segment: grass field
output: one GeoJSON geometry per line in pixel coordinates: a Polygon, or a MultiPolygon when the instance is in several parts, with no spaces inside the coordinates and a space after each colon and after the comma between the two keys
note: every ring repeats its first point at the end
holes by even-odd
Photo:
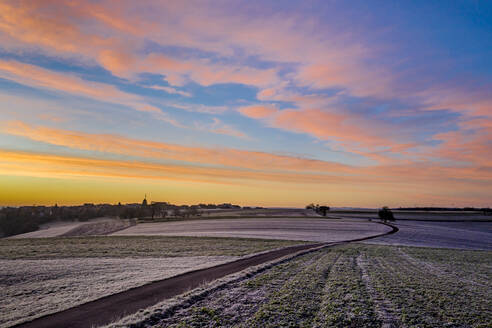
{"type": "Polygon", "coordinates": [[[74,238],[8,239],[0,239],[0,309],[0,327],[8,327],[16,323],[72,307],[76,305],[153,281],[162,279],[188,271],[228,262],[249,254],[301,243],[292,241],[224,238],[169,237],[78,237],[74,238]]]}
{"type": "Polygon", "coordinates": [[[166,278],[191,270],[207,267],[235,260],[239,256],[194,256],[190,257],[156,258],[70,258],[37,260],[0,260],[1,271],[0,276],[0,327],[7,327],[17,322],[23,321],[72,307],[96,299],[142,285],[149,282],[166,278]]]}
{"type": "Polygon", "coordinates": [[[171,313],[163,311],[161,317],[154,315],[152,321],[142,321],[138,326],[169,327],[489,327],[492,320],[492,296],[490,292],[492,285],[492,252],[385,246],[355,244],[327,249],[302,256],[240,281],[234,282],[219,290],[191,302],[187,302],[171,313]]]}
{"type": "Polygon", "coordinates": [[[297,241],[250,239],[246,238],[183,237],[145,236],[102,236],[97,237],[55,238],[25,239],[0,239],[0,259],[44,259],[86,257],[114,257],[118,258],[125,257],[172,257],[195,256],[239,256],[302,243],[297,241]]]}

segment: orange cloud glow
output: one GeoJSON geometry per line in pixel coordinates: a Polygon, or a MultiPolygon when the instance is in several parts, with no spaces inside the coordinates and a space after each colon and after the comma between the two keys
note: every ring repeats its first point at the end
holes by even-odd
{"type": "MultiPolygon", "coordinates": [[[[0,5],[0,82],[7,87],[1,91],[0,133],[7,136],[0,146],[10,150],[0,150],[0,175],[80,180],[84,178],[159,181],[213,185],[213,190],[259,186],[273,194],[278,188],[312,197],[330,189],[325,197],[337,199],[339,191],[344,193],[344,200],[362,196],[362,204],[379,194],[394,200],[434,199],[440,202],[462,199],[487,199],[492,179],[492,105],[490,69],[483,54],[466,49],[448,54],[448,37],[441,38],[442,44],[431,45],[423,34],[404,31],[399,22],[387,30],[378,20],[388,13],[377,11],[359,22],[341,17],[357,11],[338,2],[283,5],[203,1],[146,1],[144,5],[135,1],[1,0],[0,5]],[[438,53],[450,58],[428,59],[438,53]],[[61,150],[81,157],[60,155],[61,150]],[[121,162],[107,158],[127,158],[121,162]]],[[[480,49],[478,26],[471,41],[480,49]]]]}
{"type": "Polygon", "coordinates": [[[345,170],[345,166],[340,164],[302,158],[278,155],[263,152],[247,151],[225,148],[219,149],[196,147],[189,147],[173,144],[132,139],[126,137],[108,134],[94,134],[43,127],[32,126],[19,121],[13,121],[2,124],[0,130],[4,133],[28,138],[32,140],[78,149],[104,152],[160,159],[167,159],[199,163],[220,165],[253,169],[296,170],[317,171],[330,171],[339,172],[345,170]]]}
{"type": "MultiPolygon", "coordinates": [[[[106,188],[111,184],[132,180],[136,183],[143,180],[154,181],[167,181],[174,183],[203,183],[208,184],[209,193],[220,193],[233,187],[235,195],[230,195],[225,199],[256,199],[256,203],[265,204],[280,204],[278,198],[270,196],[268,190],[278,195],[288,190],[290,195],[283,199],[285,203],[294,203],[300,205],[311,200],[322,192],[324,198],[328,197],[333,201],[342,201],[346,204],[367,204],[375,200],[373,196],[377,194],[378,202],[408,204],[408,196],[424,199],[438,199],[442,202],[448,202],[458,199],[468,199],[464,193],[474,190],[486,191],[492,180],[492,170],[485,172],[458,169],[423,167],[383,167],[359,170],[363,174],[356,176],[257,171],[237,169],[211,168],[157,164],[138,161],[120,161],[13,151],[0,150],[0,181],[5,176],[33,177],[55,179],[70,179],[73,186],[85,183],[88,178],[97,180],[101,187],[106,188]],[[257,188],[261,188],[263,194],[274,202],[267,203],[257,199],[258,192],[257,188]],[[456,173],[461,177],[460,192],[456,194],[454,177],[456,173]],[[423,170],[427,173],[416,175],[415,181],[408,181],[407,176],[423,170]],[[357,199],[347,200],[348,195],[357,199]]],[[[206,191],[201,187],[197,194],[188,194],[187,200],[196,199],[206,191]]],[[[471,196],[469,200],[484,201],[471,196]]],[[[89,197],[85,194],[78,197],[89,197]]],[[[64,196],[56,195],[57,199],[64,196]]],[[[65,194],[71,193],[68,189],[65,194]]]]}
{"type": "Polygon", "coordinates": [[[342,181],[346,179],[356,181],[369,181],[383,183],[426,183],[452,181],[456,175],[472,181],[487,181],[492,180],[492,169],[488,167],[458,166],[454,167],[407,163],[361,167],[357,167],[317,160],[259,152],[238,150],[227,148],[217,149],[185,146],[127,138],[120,136],[105,134],[93,134],[42,127],[33,127],[21,122],[10,122],[2,127],[2,132],[14,135],[26,137],[33,140],[78,149],[96,151],[158,159],[169,159],[210,165],[211,164],[222,166],[214,168],[214,172],[226,172],[232,176],[244,174],[249,178],[257,176],[259,180],[263,177],[260,172],[275,172],[275,176],[283,171],[291,171],[298,172],[297,178],[306,177],[308,182],[335,176],[342,181]],[[405,182],[409,175],[415,178],[410,182],[405,182]],[[331,175],[319,175],[319,172],[331,175]],[[312,175],[316,171],[318,175],[312,175]]]}

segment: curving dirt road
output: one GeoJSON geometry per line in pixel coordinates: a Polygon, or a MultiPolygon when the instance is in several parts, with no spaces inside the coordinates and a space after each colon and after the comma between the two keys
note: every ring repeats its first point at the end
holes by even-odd
{"type": "Polygon", "coordinates": [[[110,323],[116,319],[136,312],[141,309],[149,307],[200,285],[239,271],[295,253],[304,251],[308,252],[317,248],[333,246],[345,243],[370,239],[397,232],[397,227],[389,226],[393,229],[388,232],[372,236],[331,243],[322,243],[294,246],[268,252],[232,262],[204,269],[193,271],[118,293],[59,312],[52,314],[24,323],[14,326],[26,328],[46,328],[65,327],[82,328],[99,326],[110,323]]]}

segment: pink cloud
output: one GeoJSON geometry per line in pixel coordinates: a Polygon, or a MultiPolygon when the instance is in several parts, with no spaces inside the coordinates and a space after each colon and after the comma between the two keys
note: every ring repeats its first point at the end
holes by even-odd
{"type": "Polygon", "coordinates": [[[289,109],[280,111],[273,118],[271,122],[273,126],[293,131],[310,134],[320,139],[325,140],[335,139],[343,144],[350,143],[364,147],[373,148],[379,146],[384,146],[393,145],[392,141],[374,134],[369,130],[362,130],[358,125],[351,122],[353,118],[347,115],[343,114],[330,113],[325,111],[315,109],[303,110],[293,110],[289,109]]]}
{"type": "MultiPolygon", "coordinates": [[[[268,89],[281,83],[275,69],[257,69],[238,64],[215,64],[205,60],[168,58],[161,54],[142,55],[138,53],[146,39],[165,45],[190,47],[231,57],[238,48],[246,55],[257,56],[262,59],[283,63],[295,63],[298,68],[288,77],[303,86],[318,88],[343,88],[347,93],[357,96],[372,96],[385,98],[404,95],[397,88],[405,85],[404,81],[398,81],[398,76],[386,67],[366,64],[367,59],[376,58],[378,54],[374,44],[370,46],[359,40],[330,30],[328,26],[323,26],[324,33],[313,35],[311,25],[301,24],[304,18],[296,15],[274,14],[267,20],[232,10],[229,6],[200,2],[188,5],[165,2],[152,2],[147,4],[148,10],[142,10],[131,1],[120,1],[117,6],[107,0],[98,3],[62,1],[53,2],[5,1],[1,3],[0,30],[12,38],[29,46],[39,47],[58,56],[65,53],[98,63],[117,75],[127,77],[131,74],[158,69],[172,85],[181,85],[189,79],[204,85],[216,83],[242,83],[268,89]]],[[[467,98],[466,103],[445,100],[442,105],[434,101],[442,92],[433,92],[426,95],[424,101],[441,107],[447,103],[459,110],[473,102],[479,112],[486,114],[490,109],[490,97],[480,100],[467,98]]]]}
{"type": "Polygon", "coordinates": [[[118,51],[107,49],[99,52],[97,59],[100,64],[106,69],[110,71],[114,74],[120,76],[129,77],[132,73],[133,69],[137,63],[138,57],[128,52],[122,51],[118,51]]]}
{"type": "Polygon", "coordinates": [[[244,115],[251,118],[258,119],[262,119],[267,118],[273,115],[279,111],[274,107],[272,106],[259,105],[255,105],[253,106],[247,106],[239,108],[239,111],[244,115]]]}
{"type": "MultiPolygon", "coordinates": [[[[161,54],[152,54],[143,57],[134,53],[144,37],[164,45],[182,45],[219,53],[230,56],[233,48],[244,49],[248,54],[261,56],[267,60],[304,63],[298,80],[307,85],[324,86],[329,85],[351,87],[346,84],[354,81],[352,64],[357,64],[358,58],[368,50],[356,45],[344,45],[340,42],[333,42],[329,46],[320,46],[328,42],[305,36],[306,31],[299,29],[294,19],[274,15],[269,22],[239,15],[232,16],[219,7],[196,3],[194,8],[167,3],[151,4],[153,11],[160,14],[153,17],[145,17],[129,2],[121,2],[116,9],[111,3],[92,4],[86,3],[58,2],[56,6],[43,4],[23,3],[21,7],[7,1],[2,8],[5,13],[0,29],[22,42],[34,46],[40,46],[48,51],[87,56],[88,61],[95,61],[115,74],[126,77],[135,72],[160,70],[173,85],[182,85],[188,78],[204,85],[219,83],[240,83],[264,87],[279,83],[276,69],[258,69],[241,65],[215,64],[205,60],[180,60],[169,58],[161,54]],[[310,76],[314,81],[306,81],[310,76]],[[311,53],[307,58],[304,53],[311,53]],[[336,70],[336,76],[332,74],[336,70]]],[[[358,89],[369,88],[374,89],[376,75],[365,71],[357,77],[358,89]],[[367,76],[363,82],[360,76],[367,76]]],[[[360,64],[357,69],[363,69],[360,64]]]]}
{"type": "Polygon", "coordinates": [[[111,85],[103,83],[84,80],[74,75],[52,71],[32,65],[18,62],[13,60],[0,60],[0,77],[26,85],[33,87],[68,93],[75,95],[87,97],[100,101],[109,102],[133,107],[135,110],[158,113],[162,111],[154,106],[145,103],[142,98],[136,95],[124,92],[111,85]]]}
{"type": "MultiPolygon", "coordinates": [[[[276,79],[276,70],[272,69],[261,70],[247,67],[223,64],[216,64],[203,60],[186,60],[171,58],[161,54],[151,54],[143,57],[136,54],[134,50],[141,41],[135,37],[144,37],[146,33],[163,28],[155,23],[138,24],[139,20],[129,18],[120,10],[115,10],[110,6],[81,3],[76,5],[70,2],[53,4],[48,4],[24,2],[20,5],[9,1],[1,3],[0,30],[28,46],[40,46],[48,52],[53,54],[80,57],[81,55],[88,61],[98,62],[102,66],[118,76],[129,77],[134,74],[144,72],[155,72],[165,74],[168,82],[174,85],[181,85],[189,79],[204,85],[209,85],[217,83],[239,83],[251,85],[269,85],[276,79]],[[111,32],[103,29],[101,25],[115,29],[111,32]],[[101,24],[97,24],[88,28],[94,21],[101,24]],[[134,37],[127,38],[129,31],[134,37]]],[[[127,6],[122,2],[121,7],[127,6]]]]}
{"type": "Polygon", "coordinates": [[[375,159],[388,161],[387,154],[404,150],[415,146],[415,144],[402,143],[395,140],[391,140],[383,136],[388,134],[381,131],[374,133],[373,129],[362,128],[361,125],[374,126],[374,123],[365,121],[361,118],[348,114],[334,113],[318,109],[287,109],[279,110],[273,106],[263,105],[254,105],[239,108],[239,112],[245,116],[262,121],[268,126],[294,132],[308,134],[321,140],[330,140],[338,142],[344,150],[349,151],[375,159]],[[385,148],[385,151],[375,152],[376,148],[385,148]]]}
{"type": "MultiPolygon", "coordinates": [[[[479,167],[488,167],[490,160],[490,117],[492,102],[488,85],[478,92],[465,87],[432,87],[422,91],[417,87],[411,87],[386,65],[367,65],[367,60],[378,56],[376,45],[366,45],[363,40],[331,31],[325,25],[322,34],[312,33],[316,23],[306,24],[302,17],[280,13],[272,14],[268,20],[234,11],[228,5],[198,2],[193,5],[175,2],[151,2],[149,10],[142,10],[133,1],[109,2],[65,2],[1,1],[0,6],[0,31],[20,49],[38,50],[53,56],[80,60],[85,64],[100,65],[118,76],[133,78],[141,72],[161,73],[171,85],[180,86],[192,81],[207,86],[218,83],[239,83],[256,86],[260,89],[256,97],[260,100],[293,102],[293,108],[281,110],[267,105],[249,106],[239,109],[242,114],[272,127],[310,135],[321,140],[334,140],[345,149],[390,164],[395,162],[388,154],[407,154],[416,145],[408,140],[401,140],[399,135],[382,123],[352,115],[334,107],[331,98],[316,94],[316,89],[338,88],[342,93],[358,97],[393,98],[403,99],[417,98],[427,110],[448,109],[462,114],[464,122],[457,131],[435,135],[434,139],[443,142],[421,157],[466,161],[478,169],[448,171],[442,167],[436,174],[464,174],[475,177],[479,167]],[[145,52],[143,45],[148,39],[162,46],[180,46],[214,54],[218,58],[227,58],[223,63],[196,57],[181,57],[145,52]],[[241,57],[236,61],[237,53],[243,58],[255,57],[262,61],[273,62],[273,68],[255,68],[241,63],[241,57]],[[309,95],[287,91],[289,86],[314,88],[309,95]],[[276,65],[292,65],[292,71],[280,77],[276,65]],[[481,121],[472,119],[478,116],[486,117],[481,121]]],[[[0,73],[2,77],[27,85],[80,95],[100,100],[129,105],[137,109],[158,114],[160,110],[139,98],[102,83],[88,82],[69,74],[52,72],[30,65],[5,60],[0,62],[0,73]]],[[[186,105],[177,104],[180,108],[217,114],[228,109],[223,106],[192,108],[186,105]]],[[[241,136],[239,132],[222,122],[214,128],[216,133],[241,136]]],[[[408,174],[424,174],[420,168],[406,169],[408,174]]],[[[170,118],[161,114],[160,119],[174,121],[170,118]]],[[[175,88],[162,91],[174,92],[175,88]]]]}
{"type": "Polygon", "coordinates": [[[113,86],[103,83],[84,80],[74,75],[52,71],[32,65],[18,62],[13,60],[0,60],[0,77],[25,85],[57,92],[61,92],[91,98],[98,101],[107,102],[127,106],[139,111],[152,113],[158,119],[166,122],[175,126],[183,128],[185,126],[168,116],[168,114],[163,113],[161,109],[147,103],[140,96],[124,92],[113,86]]]}
{"type": "Polygon", "coordinates": [[[428,110],[432,110],[449,109],[470,116],[487,116],[488,118],[492,118],[492,97],[489,89],[485,88],[485,90],[480,89],[468,90],[466,88],[448,87],[436,87],[420,92],[417,94],[423,101],[426,106],[424,108],[428,110]]]}
{"type": "Polygon", "coordinates": [[[433,150],[429,155],[443,159],[446,159],[455,163],[461,163],[478,167],[488,167],[492,161],[492,127],[488,126],[478,127],[474,123],[470,128],[458,131],[442,133],[435,135],[434,139],[441,141],[442,143],[438,148],[433,150]]]}
{"type": "Polygon", "coordinates": [[[56,72],[28,64],[22,63],[12,60],[0,60],[0,77],[30,86],[65,92],[84,96],[104,101],[134,103],[138,101],[140,97],[123,92],[111,85],[97,82],[86,81],[74,75],[56,72]]]}

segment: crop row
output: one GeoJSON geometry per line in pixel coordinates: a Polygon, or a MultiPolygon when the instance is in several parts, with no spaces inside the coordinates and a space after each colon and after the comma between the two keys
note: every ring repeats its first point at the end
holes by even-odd
{"type": "Polygon", "coordinates": [[[175,313],[172,317],[164,318],[160,321],[158,326],[175,327],[206,327],[227,326],[227,327],[240,325],[256,313],[261,305],[267,302],[275,292],[291,279],[295,278],[298,272],[302,271],[307,264],[307,266],[317,261],[320,255],[319,253],[313,253],[295,259],[286,263],[281,264],[269,270],[263,272],[247,280],[229,285],[227,289],[220,290],[208,296],[188,307],[184,307],[175,313]]]}
{"type": "Polygon", "coordinates": [[[327,252],[317,259],[317,261],[307,266],[275,292],[267,303],[261,306],[254,316],[245,323],[244,327],[308,327],[312,326],[313,319],[319,310],[327,275],[329,275],[332,265],[336,260],[337,254],[334,252],[327,252]]]}
{"type": "MultiPolygon", "coordinates": [[[[393,247],[372,247],[365,250],[369,265],[369,275],[379,293],[399,310],[401,324],[410,327],[486,327],[490,324],[492,317],[492,299],[489,290],[454,276],[442,274],[430,267],[433,254],[427,257],[429,262],[425,263],[413,261],[398,249],[393,247]]],[[[431,253],[439,250],[426,250],[431,253]]]]}
{"type": "Polygon", "coordinates": [[[356,263],[357,249],[346,247],[339,247],[301,256],[289,262],[282,264],[242,282],[233,284],[222,290],[209,295],[190,306],[181,309],[168,318],[164,318],[155,326],[178,327],[341,327],[380,326],[374,311],[374,307],[361,278],[361,273],[356,263]]]}
{"type": "Polygon", "coordinates": [[[375,306],[368,292],[367,287],[362,278],[362,273],[356,262],[356,258],[358,255],[358,250],[349,248],[339,257],[328,276],[323,293],[321,308],[314,321],[314,327],[381,327],[381,320],[376,316],[375,306]]]}
{"type": "Polygon", "coordinates": [[[430,251],[425,248],[405,248],[400,250],[424,264],[428,268],[441,275],[449,276],[449,277],[463,280],[472,284],[482,285],[487,288],[492,288],[492,280],[489,278],[492,271],[492,264],[490,260],[490,256],[491,252],[483,251],[456,250],[446,249],[437,249],[430,251]]]}
{"type": "Polygon", "coordinates": [[[199,299],[182,306],[176,311],[154,321],[155,327],[368,327],[489,327],[492,320],[492,296],[487,284],[491,278],[492,252],[467,252],[448,250],[354,244],[325,249],[295,258],[241,281],[232,283],[199,299]],[[469,274],[475,269],[479,272],[474,275],[469,274]]]}

